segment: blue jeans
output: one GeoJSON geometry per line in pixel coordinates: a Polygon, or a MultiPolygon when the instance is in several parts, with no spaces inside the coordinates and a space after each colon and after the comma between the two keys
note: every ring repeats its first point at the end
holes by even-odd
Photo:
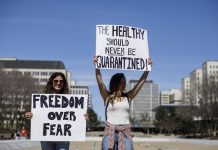
{"type": "MultiPolygon", "coordinates": [[[[124,138],[125,150],[132,150],[133,148],[132,149],[132,144],[128,138],[124,135],[124,138]]],[[[109,136],[105,136],[102,141],[102,150],[108,150],[109,138],[109,136]]],[[[117,132],[115,132],[114,139],[114,145],[113,150],[118,150],[118,145],[119,133],[117,132]]]]}
{"type": "Polygon", "coordinates": [[[70,144],[70,142],[60,141],[41,141],[41,149],[44,150],[69,150],[70,144]]]}

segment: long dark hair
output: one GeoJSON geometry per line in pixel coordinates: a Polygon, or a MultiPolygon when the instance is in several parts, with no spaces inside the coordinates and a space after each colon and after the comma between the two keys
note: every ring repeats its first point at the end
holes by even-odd
{"type": "Polygon", "coordinates": [[[114,94],[113,93],[118,91],[118,87],[122,79],[124,79],[126,82],[126,78],[124,74],[122,73],[118,73],[114,74],[111,78],[109,86],[109,90],[110,94],[114,94]]]}
{"type": "Polygon", "coordinates": [[[64,74],[60,72],[54,72],[50,77],[47,83],[47,84],[44,89],[44,93],[49,94],[53,94],[54,90],[53,86],[53,82],[54,78],[58,77],[56,76],[61,76],[63,79],[63,87],[60,92],[62,94],[69,94],[69,89],[67,81],[64,74]]]}
{"type": "MultiPolygon", "coordinates": [[[[113,106],[115,98],[117,95],[116,95],[118,91],[119,85],[120,84],[122,79],[124,79],[126,83],[126,78],[124,74],[122,73],[117,73],[115,74],[111,77],[111,79],[109,85],[109,92],[110,96],[108,97],[106,101],[107,101],[105,109],[107,109],[109,103],[113,104],[111,105],[113,106]]],[[[122,97],[127,97],[127,94],[122,91],[121,96],[122,97]]]]}

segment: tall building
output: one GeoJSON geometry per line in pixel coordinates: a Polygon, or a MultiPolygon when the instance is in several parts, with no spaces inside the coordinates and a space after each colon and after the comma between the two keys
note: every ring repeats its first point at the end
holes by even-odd
{"type": "Polygon", "coordinates": [[[182,103],[185,104],[190,104],[190,77],[186,77],[182,79],[182,89],[181,87],[182,91],[182,103]]]}
{"type": "Polygon", "coordinates": [[[218,61],[214,61],[210,60],[211,61],[205,61],[207,62],[203,63],[202,68],[203,72],[202,70],[203,74],[203,81],[206,80],[210,80],[208,79],[218,81],[218,61]]]}
{"type": "Polygon", "coordinates": [[[210,60],[203,63],[201,68],[193,70],[188,77],[184,78],[182,81],[182,97],[186,104],[191,103],[195,105],[199,105],[199,100],[201,99],[202,95],[202,89],[204,82],[204,81],[208,81],[213,80],[218,81],[218,61],[216,60],[210,60]]]}
{"type": "MultiPolygon", "coordinates": [[[[154,81],[146,81],[137,95],[134,99],[131,104],[131,111],[130,116],[136,120],[140,120],[144,119],[152,121],[155,119],[155,112],[151,111],[154,110],[152,109],[160,105],[159,96],[159,85],[154,83],[152,82],[154,81]]],[[[136,80],[130,80],[127,86],[127,89],[132,89],[138,81],[136,80]]]]}
{"type": "Polygon", "coordinates": [[[199,100],[201,99],[202,93],[201,86],[202,88],[202,69],[197,69],[193,70],[190,74],[190,97],[191,103],[195,105],[199,105],[199,100]]]}

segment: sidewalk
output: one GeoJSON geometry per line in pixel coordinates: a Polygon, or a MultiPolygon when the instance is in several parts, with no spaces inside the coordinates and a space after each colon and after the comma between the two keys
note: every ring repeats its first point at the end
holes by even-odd
{"type": "MultiPolygon", "coordinates": [[[[204,140],[190,139],[170,138],[140,138],[137,137],[133,138],[135,150],[217,150],[218,144],[218,140],[204,140]]],[[[2,140],[4,141],[0,141],[0,150],[40,150],[40,142],[38,142],[27,140],[2,140]]],[[[76,150],[76,148],[79,150],[100,150],[102,137],[87,137],[85,142],[71,142],[70,150],[76,150]]]]}

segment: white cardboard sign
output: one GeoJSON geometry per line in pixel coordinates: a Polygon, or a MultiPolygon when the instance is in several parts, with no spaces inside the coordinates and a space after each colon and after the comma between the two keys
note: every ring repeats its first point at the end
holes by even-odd
{"type": "Polygon", "coordinates": [[[96,66],[97,68],[104,69],[112,69],[131,70],[146,71],[150,71],[151,67],[148,63],[149,53],[147,37],[147,31],[143,29],[138,28],[124,25],[97,25],[96,28],[96,56],[98,56],[98,62],[96,66]]]}
{"type": "Polygon", "coordinates": [[[85,141],[86,127],[86,121],[84,115],[87,111],[87,105],[88,95],[82,95],[60,94],[32,94],[32,102],[31,111],[33,114],[31,121],[31,140],[38,141],[85,141]]]}

